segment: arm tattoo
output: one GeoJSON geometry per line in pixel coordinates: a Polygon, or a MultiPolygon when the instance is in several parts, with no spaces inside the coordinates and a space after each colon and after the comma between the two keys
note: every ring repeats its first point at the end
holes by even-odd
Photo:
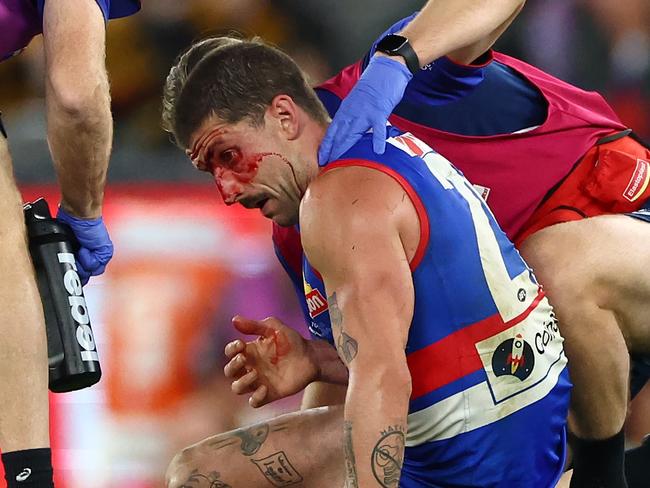
{"type": "Polygon", "coordinates": [[[220,435],[209,443],[210,447],[216,450],[235,444],[238,437],[241,442],[240,448],[241,452],[244,456],[251,456],[255,454],[261,449],[269,434],[270,433],[285,430],[287,427],[286,422],[275,423],[272,427],[266,421],[247,428],[241,428],[231,432],[226,438],[220,435]]]}
{"type": "Polygon", "coordinates": [[[336,340],[336,347],[339,354],[347,365],[356,357],[358,351],[358,344],[356,340],[345,332],[342,325],[343,317],[336,298],[336,291],[330,296],[327,298],[328,302],[330,318],[333,330],[340,331],[336,340]]]}
{"type": "Polygon", "coordinates": [[[251,459],[251,462],[257,466],[269,483],[276,487],[284,487],[302,483],[303,478],[290,462],[284,451],[280,451],[262,459],[251,459]]]}
{"type": "Polygon", "coordinates": [[[184,483],[179,488],[232,488],[231,486],[220,480],[220,473],[215,471],[212,472],[207,475],[199,473],[197,468],[195,469],[184,483]],[[202,483],[202,481],[205,481],[209,484],[202,483]]]}
{"type": "Polygon", "coordinates": [[[269,427],[267,423],[263,423],[246,429],[235,431],[235,435],[241,439],[241,451],[244,456],[251,456],[259,451],[268,436],[269,431],[269,427]]]}
{"type": "Polygon", "coordinates": [[[403,426],[390,426],[387,430],[382,432],[379,440],[373,449],[371,462],[374,476],[381,486],[385,488],[398,488],[404,456],[405,438],[403,426]]]}
{"type": "Polygon", "coordinates": [[[332,295],[327,297],[330,318],[332,325],[338,328],[342,327],[342,319],[343,321],[342,313],[338,305],[336,295],[336,291],[332,295]]]}
{"type": "Polygon", "coordinates": [[[352,423],[348,421],[344,421],[344,443],[345,465],[345,488],[358,488],[358,482],[354,452],[352,442],[352,423]]]}

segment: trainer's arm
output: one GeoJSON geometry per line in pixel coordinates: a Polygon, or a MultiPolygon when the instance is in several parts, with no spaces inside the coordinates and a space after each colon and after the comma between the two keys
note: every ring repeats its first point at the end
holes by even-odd
{"type": "Polygon", "coordinates": [[[448,55],[458,62],[469,63],[486,51],[498,38],[514,19],[523,7],[526,0],[430,0],[420,12],[404,29],[400,34],[408,38],[419,59],[421,67],[443,56],[448,55]]]}
{"type": "Polygon", "coordinates": [[[362,168],[345,168],[321,176],[310,188],[301,208],[301,227],[304,249],[311,262],[324,276],[333,331],[339,355],[349,368],[349,382],[345,406],[344,439],[346,482],[348,487],[398,487],[403,459],[411,381],[405,355],[405,347],[413,311],[414,293],[409,265],[398,230],[399,216],[405,195],[392,180],[386,186],[386,175],[362,168]],[[328,239],[317,239],[325,234],[328,239]],[[378,178],[383,180],[375,186],[378,178]]]}
{"type": "Polygon", "coordinates": [[[109,88],[105,65],[105,28],[103,15],[95,0],[54,0],[45,3],[43,32],[46,64],[46,96],[48,131],[48,140],[60,184],[63,208],[72,215],[81,218],[96,218],[100,216],[112,138],[112,123],[109,88]]]}

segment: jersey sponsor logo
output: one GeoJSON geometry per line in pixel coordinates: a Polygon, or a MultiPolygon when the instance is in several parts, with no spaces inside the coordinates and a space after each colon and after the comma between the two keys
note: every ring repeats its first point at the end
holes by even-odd
{"type": "Polygon", "coordinates": [[[312,288],[303,275],[303,282],[306,302],[309,314],[312,320],[324,312],[328,309],[327,301],[318,288],[312,288]]]}
{"type": "Polygon", "coordinates": [[[76,333],[76,340],[82,349],[81,354],[81,360],[87,362],[100,361],[96,350],[93,332],[90,326],[90,321],[87,306],[82,291],[81,281],[78,275],[74,255],[66,252],[57,254],[58,261],[64,266],[64,274],[63,278],[64,286],[69,295],[68,300],[70,307],[70,312],[73,319],[77,324],[76,333]]]}
{"type": "Polygon", "coordinates": [[[316,317],[326,311],[328,307],[326,300],[318,289],[311,289],[313,290],[305,295],[308,307],[309,314],[312,319],[316,317]]]}
{"type": "Polygon", "coordinates": [[[523,338],[522,334],[517,334],[515,338],[506,340],[499,345],[492,356],[492,368],[496,376],[510,375],[516,377],[522,381],[529,377],[532,372],[535,365],[535,357],[532,347],[523,338]]]}
{"type": "Polygon", "coordinates": [[[488,385],[495,404],[499,404],[531,389],[540,388],[550,391],[555,383],[550,372],[558,362],[566,362],[563,352],[563,340],[560,334],[554,314],[546,298],[543,298],[534,310],[522,321],[510,328],[480,342],[475,346],[486,371],[488,385]]]}
{"type": "Polygon", "coordinates": [[[623,194],[624,198],[631,202],[635,201],[644,193],[648,186],[650,179],[649,162],[641,159],[637,159],[636,167],[630,180],[623,194]]]}

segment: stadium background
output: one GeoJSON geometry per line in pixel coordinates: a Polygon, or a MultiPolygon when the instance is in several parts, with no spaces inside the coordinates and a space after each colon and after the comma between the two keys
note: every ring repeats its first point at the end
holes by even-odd
{"type": "MultiPolygon", "coordinates": [[[[210,434],[297,407],[297,397],[255,412],[231,393],[221,374],[223,345],[234,336],[229,319],[236,312],[259,318],[274,314],[293,324],[301,324],[292,289],[275,260],[270,243],[270,226],[256,213],[224,208],[209,179],[193,170],[182,152],[173,147],[159,126],[161,88],[169,67],[180,50],[204,35],[237,31],[271,40],[294,56],[316,84],[363,55],[372,40],[392,22],[422,6],[424,0],[356,0],[349,2],[330,0],[145,0],[142,12],[131,18],[109,23],[107,39],[107,64],[111,81],[115,132],[105,215],[117,251],[105,275],[94,279],[86,289],[104,375],[98,386],[77,393],[51,396],[53,449],[58,488],[159,487],[166,464],[175,450],[210,434]]],[[[625,121],[650,140],[650,4],[645,0],[544,0],[530,3],[497,45],[505,53],[516,55],[584,88],[601,91],[625,121]]],[[[38,38],[23,54],[0,65],[0,105],[9,134],[16,175],[26,201],[45,194],[52,204],[59,201],[45,137],[42,47],[38,38]]],[[[641,434],[650,430],[650,391],[634,404],[628,435],[629,443],[639,442],[641,434]]]]}

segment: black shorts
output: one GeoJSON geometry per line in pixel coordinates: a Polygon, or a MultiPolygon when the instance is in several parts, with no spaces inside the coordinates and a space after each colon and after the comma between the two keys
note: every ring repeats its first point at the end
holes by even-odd
{"type": "Polygon", "coordinates": [[[650,356],[646,355],[645,356],[637,355],[631,357],[630,389],[632,398],[634,398],[641,390],[650,378],[650,356]]]}
{"type": "Polygon", "coordinates": [[[2,113],[0,110],[0,133],[5,139],[7,138],[7,134],[2,121],[2,113]]]}

